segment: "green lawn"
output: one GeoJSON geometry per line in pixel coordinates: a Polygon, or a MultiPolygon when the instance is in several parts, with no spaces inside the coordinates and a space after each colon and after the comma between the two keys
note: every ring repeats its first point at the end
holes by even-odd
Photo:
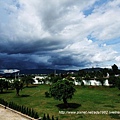
{"type": "Polygon", "coordinates": [[[22,105],[32,108],[39,113],[39,116],[43,116],[44,113],[49,113],[50,116],[54,115],[55,116],[59,118],[59,120],[115,120],[120,119],[120,115],[118,114],[109,114],[111,112],[119,111],[120,113],[120,91],[116,88],[102,87],[86,87],[76,86],[76,90],[75,94],[72,99],[68,101],[71,105],[72,107],[66,109],[57,107],[58,103],[59,105],[63,102],[62,101],[58,101],[53,99],[54,98],[45,98],[45,97],[44,93],[49,90],[49,85],[40,85],[31,87],[27,88],[24,88],[21,92],[20,90],[20,95],[23,97],[17,97],[15,91],[16,90],[12,90],[8,92],[10,93],[0,94],[0,98],[2,98],[7,101],[12,101],[20,105],[22,105]],[[95,114],[96,112],[97,114],[96,116],[95,114]],[[98,110],[99,114],[97,112],[98,110]],[[105,113],[102,112],[106,111],[105,112],[105,113]],[[107,113],[109,113],[108,114],[104,114],[107,113]],[[85,112],[88,111],[87,113],[85,112]]]}

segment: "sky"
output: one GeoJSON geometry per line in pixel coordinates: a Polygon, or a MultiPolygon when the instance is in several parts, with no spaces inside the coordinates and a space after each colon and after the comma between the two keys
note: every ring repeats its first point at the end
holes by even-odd
{"type": "Polygon", "coordinates": [[[120,0],[0,0],[0,69],[10,68],[19,69],[42,69],[46,68],[59,69],[76,69],[76,70],[84,68],[97,67],[110,68],[115,63],[120,69],[120,0]]]}

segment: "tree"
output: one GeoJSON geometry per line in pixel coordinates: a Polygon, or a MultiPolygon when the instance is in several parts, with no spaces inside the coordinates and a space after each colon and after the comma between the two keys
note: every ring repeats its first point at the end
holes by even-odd
{"type": "Polygon", "coordinates": [[[84,70],[79,70],[78,73],[79,76],[84,77],[85,73],[86,74],[84,70]]]}
{"type": "Polygon", "coordinates": [[[2,94],[4,88],[5,80],[1,79],[0,80],[0,90],[2,94]]]}
{"type": "Polygon", "coordinates": [[[56,83],[52,84],[51,88],[50,86],[50,93],[53,98],[54,96],[54,99],[61,100],[63,100],[64,104],[64,105],[68,105],[68,104],[67,100],[72,98],[72,96],[73,96],[75,91],[76,91],[74,87],[73,82],[68,81],[70,80],[64,79],[66,80],[58,80],[56,83]]]}
{"type": "Polygon", "coordinates": [[[96,80],[101,82],[102,86],[103,86],[106,79],[102,77],[98,77],[100,78],[96,78],[96,80]]]}
{"type": "Polygon", "coordinates": [[[110,76],[108,80],[110,85],[111,83],[113,87],[114,86],[115,88],[117,80],[117,77],[114,76],[110,76]]]}
{"type": "Polygon", "coordinates": [[[104,67],[101,71],[104,77],[108,76],[107,75],[108,72],[109,74],[109,69],[105,68],[104,67]]]}
{"type": "Polygon", "coordinates": [[[117,84],[119,86],[117,86],[120,91],[120,79],[117,84]]]}
{"type": "Polygon", "coordinates": [[[120,76],[118,77],[116,77],[116,88],[117,86],[120,91],[120,76]]]}
{"type": "Polygon", "coordinates": [[[4,89],[8,90],[9,84],[9,82],[4,79],[0,79],[0,89],[1,93],[2,93],[4,89]]]}
{"type": "Polygon", "coordinates": [[[82,82],[82,77],[77,76],[76,79],[77,82],[82,82]]]}
{"type": "Polygon", "coordinates": [[[5,81],[4,85],[5,89],[7,89],[8,91],[9,85],[10,83],[7,81],[5,81]]]}
{"type": "Polygon", "coordinates": [[[29,84],[33,84],[34,80],[33,80],[32,76],[25,76],[20,80],[22,80],[25,85],[26,83],[26,87],[28,87],[29,84]]]}
{"type": "Polygon", "coordinates": [[[112,67],[113,73],[116,74],[118,73],[118,67],[115,63],[112,67]]]}
{"type": "Polygon", "coordinates": [[[90,78],[89,74],[86,74],[85,78],[83,79],[88,80],[90,79],[90,78]]]}
{"type": "Polygon", "coordinates": [[[55,83],[59,80],[62,79],[61,76],[54,76],[52,77],[50,78],[52,79],[49,79],[50,82],[55,83]]]}
{"type": "Polygon", "coordinates": [[[23,83],[21,81],[17,80],[15,80],[13,84],[15,89],[16,89],[16,95],[19,96],[19,91],[22,90],[23,86],[23,83]]]}

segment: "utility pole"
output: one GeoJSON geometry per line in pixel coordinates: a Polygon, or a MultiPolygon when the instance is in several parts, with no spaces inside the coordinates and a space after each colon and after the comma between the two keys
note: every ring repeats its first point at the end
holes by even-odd
{"type": "Polygon", "coordinates": [[[15,81],[16,79],[16,72],[15,74],[15,81]]]}

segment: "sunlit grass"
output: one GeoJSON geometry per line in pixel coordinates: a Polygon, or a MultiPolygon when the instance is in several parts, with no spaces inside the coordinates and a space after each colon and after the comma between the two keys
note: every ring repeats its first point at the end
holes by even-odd
{"type": "Polygon", "coordinates": [[[120,111],[120,92],[117,88],[101,87],[103,86],[97,87],[86,87],[76,86],[76,90],[75,94],[71,100],[68,100],[69,103],[75,103],[82,106],[75,107],[77,108],[72,108],[62,109],[57,107],[57,105],[62,103],[62,101],[58,101],[53,99],[54,98],[46,98],[45,96],[45,92],[48,91],[50,86],[48,85],[39,85],[37,86],[36,86],[25,88],[21,91],[20,90],[20,95],[22,96],[18,97],[16,95],[15,90],[10,90],[10,92],[5,94],[0,94],[0,98],[2,98],[6,100],[7,101],[12,101],[20,105],[23,105],[33,109],[39,113],[39,116],[43,116],[44,113],[49,113],[50,117],[51,116],[53,115],[57,117],[58,116],[60,120],[113,120],[120,119],[120,116],[118,115],[114,115],[106,114],[108,115],[102,114],[97,115],[89,114],[61,114],[58,112],[63,111],[71,111],[75,112],[82,111],[120,111]]]}

